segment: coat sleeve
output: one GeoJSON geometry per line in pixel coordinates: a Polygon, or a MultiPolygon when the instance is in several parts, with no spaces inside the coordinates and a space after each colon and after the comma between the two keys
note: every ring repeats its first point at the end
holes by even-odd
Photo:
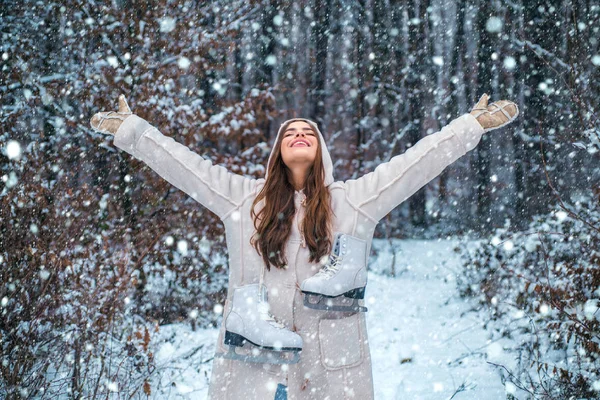
{"type": "Polygon", "coordinates": [[[393,209],[442,172],[446,167],[465,154],[476,147],[485,131],[475,117],[467,113],[453,120],[438,132],[428,135],[420,140],[403,154],[395,156],[388,162],[380,164],[374,171],[356,179],[345,181],[349,199],[360,209],[376,221],[381,219],[393,209]]]}
{"type": "Polygon", "coordinates": [[[221,166],[213,165],[210,161],[191,151],[184,145],[160,133],[159,130],[140,117],[133,115],[125,120],[119,128],[114,137],[114,145],[144,162],[164,179],[190,196],[222,219],[239,206],[249,193],[253,190],[256,180],[231,173],[221,166]]]}

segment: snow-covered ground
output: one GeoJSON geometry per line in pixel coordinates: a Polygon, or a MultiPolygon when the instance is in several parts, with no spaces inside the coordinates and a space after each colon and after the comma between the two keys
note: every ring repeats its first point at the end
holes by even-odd
{"type": "MultiPolygon", "coordinates": [[[[392,260],[392,251],[387,241],[374,240],[373,247],[378,250],[378,256],[371,258],[369,280],[366,295],[368,308],[367,321],[372,359],[376,399],[401,399],[405,400],[430,399],[506,399],[506,394],[496,368],[485,361],[490,358],[497,362],[505,356],[499,343],[490,343],[481,322],[474,313],[462,314],[470,308],[470,304],[459,298],[455,286],[455,276],[460,266],[457,254],[452,251],[455,241],[415,240],[394,240],[393,245],[396,256],[396,278],[391,278],[381,273],[389,270],[392,260]],[[465,389],[454,394],[461,386],[465,389]]],[[[191,331],[188,324],[161,326],[160,337],[161,343],[156,353],[157,372],[152,382],[154,399],[205,399],[207,393],[212,357],[217,336],[217,329],[191,331]]]]}

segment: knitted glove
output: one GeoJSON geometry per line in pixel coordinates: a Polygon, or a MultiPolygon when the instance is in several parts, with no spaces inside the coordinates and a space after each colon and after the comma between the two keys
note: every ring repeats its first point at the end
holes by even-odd
{"type": "Polygon", "coordinates": [[[485,93],[471,111],[470,114],[475,117],[486,132],[502,127],[510,123],[518,116],[519,112],[518,106],[513,101],[501,100],[488,105],[489,96],[485,93]]]}
{"type": "Polygon", "coordinates": [[[124,95],[120,95],[118,100],[119,102],[118,112],[113,111],[96,113],[92,118],[90,122],[93,129],[98,132],[114,135],[124,120],[133,114],[128,105],[124,95]]]}

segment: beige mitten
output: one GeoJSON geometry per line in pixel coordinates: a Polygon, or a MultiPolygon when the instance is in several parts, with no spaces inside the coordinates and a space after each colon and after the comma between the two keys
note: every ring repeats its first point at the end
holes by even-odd
{"type": "Polygon", "coordinates": [[[133,114],[128,105],[124,95],[120,95],[118,100],[119,102],[118,112],[111,111],[109,112],[101,112],[94,115],[91,120],[91,126],[95,131],[114,135],[124,120],[133,114]]]}
{"type": "Polygon", "coordinates": [[[519,112],[518,106],[513,101],[501,100],[488,105],[489,96],[485,93],[471,111],[470,114],[475,117],[486,132],[502,127],[513,121],[518,116],[519,112]]]}

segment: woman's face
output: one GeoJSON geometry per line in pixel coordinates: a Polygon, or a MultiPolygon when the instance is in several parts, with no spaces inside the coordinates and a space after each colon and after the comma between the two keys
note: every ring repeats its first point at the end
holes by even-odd
{"type": "Polygon", "coordinates": [[[281,155],[285,164],[290,168],[294,165],[305,165],[308,167],[312,165],[316,157],[319,140],[315,131],[311,128],[309,124],[303,121],[296,121],[289,124],[286,129],[282,134],[283,136],[281,144],[281,155]]]}

